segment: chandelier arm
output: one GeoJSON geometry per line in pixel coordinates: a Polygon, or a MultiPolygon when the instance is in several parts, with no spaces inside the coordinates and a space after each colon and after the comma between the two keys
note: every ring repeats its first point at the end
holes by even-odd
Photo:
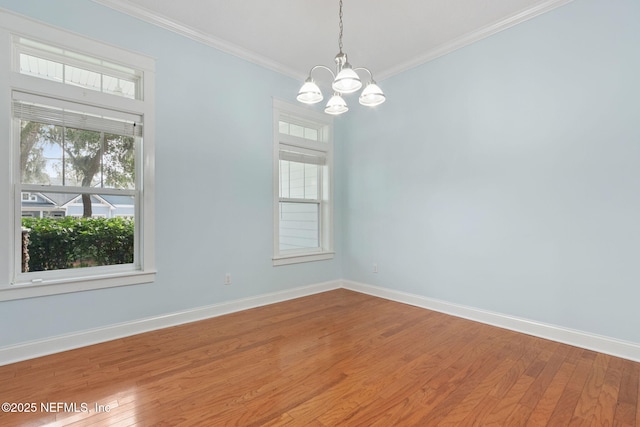
{"type": "Polygon", "coordinates": [[[312,67],[309,73],[309,76],[312,76],[313,71],[314,71],[319,68],[327,70],[332,76],[334,80],[336,76],[333,71],[329,68],[323,65],[314,65],[316,66],[312,67]]]}
{"type": "Polygon", "coordinates": [[[357,72],[357,71],[362,70],[366,71],[369,75],[372,82],[374,81],[372,73],[368,68],[362,67],[353,68],[353,70],[357,72]]]}

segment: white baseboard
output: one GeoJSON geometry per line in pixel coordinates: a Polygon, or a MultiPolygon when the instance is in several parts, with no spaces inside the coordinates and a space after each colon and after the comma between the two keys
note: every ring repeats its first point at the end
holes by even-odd
{"type": "Polygon", "coordinates": [[[351,281],[343,280],[341,287],[354,291],[440,312],[526,334],[591,350],[635,361],[640,362],[640,344],[616,339],[558,326],[465,306],[417,295],[351,281]]]}
{"type": "Polygon", "coordinates": [[[615,339],[566,328],[447,302],[422,296],[346,280],[336,280],[222,303],[119,324],[62,335],[0,348],[0,366],[12,363],[108,341],[133,335],[214,317],[336,289],[342,288],[443,313],[571,345],[631,360],[640,362],[640,344],[615,339]]]}
{"type": "Polygon", "coordinates": [[[0,348],[0,366],[12,363],[108,341],[155,330],[219,316],[235,312],[301,297],[340,288],[341,281],[332,281],[246,298],[148,318],[53,337],[0,348]]]}

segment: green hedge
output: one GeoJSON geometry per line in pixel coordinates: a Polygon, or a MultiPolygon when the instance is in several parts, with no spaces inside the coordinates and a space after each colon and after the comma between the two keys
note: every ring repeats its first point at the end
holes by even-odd
{"type": "Polygon", "coordinates": [[[22,226],[30,229],[29,236],[29,271],[39,271],[103,265],[133,263],[134,241],[134,220],[123,218],[84,218],[64,217],[62,218],[22,218],[22,226]]]}

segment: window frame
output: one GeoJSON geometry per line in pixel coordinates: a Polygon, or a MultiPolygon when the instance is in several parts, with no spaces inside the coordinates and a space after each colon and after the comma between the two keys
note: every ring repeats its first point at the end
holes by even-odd
{"type": "MultiPolygon", "coordinates": [[[[0,198],[8,201],[0,210],[0,241],[9,243],[0,244],[0,301],[153,282],[156,274],[155,260],[154,177],[155,150],[154,145],[154,104],[155,60],[150,57],[100,42],[5,11],[0,10],[0,82],[4,83],[0,88],[0,118],[8,125],[0,127],[0,138],[12,143],[0,145],[0,198]],[[136,217],[136,256],[133,264],[128,264],[48,271],[25,278],[21,270],[19,260],[21,252],[21,188],[31,192],[56,191],[54,186],[38,186],[21,184],[19,162],[20,148],[16,138],[16,124],[11,107],[14,92],[21,92],[79,105],[142,116],[144,125],[142,142],[136,147],[136,195],[138,206],[136,217]],[[20,73],[19,55],[20,49],[15,42],[17,38],[25,38],[139,71],[139,95],[134,99],[20,73]]],[[[99,188],[92,193],[103,194],[105,189],[99,188]]]]}
{"type": "Polygon", "coordinates": [[[296,106],[274,98],[273,103],[273,142],[273,254],[272,261],[275,266],[334,259],[333,236],[333,188],[334,184],[333,173],[333,119],[315,111],[296,106]],[[302,200],[280,197],[280,152],[294,150],[300,148],[300,153],[313,152],[321,154],[324,159],[324,164],[320,169],[318,181],[318,201],[309,199],[302,200]],[[318,232],[318,248],[280,250],[280,202],[286,203],[292,201],[303,203],[317,203],[319,207],[318,232]],[[279,126],[280,120],[317,130],[317,141],[280,132],[279,126]]]}

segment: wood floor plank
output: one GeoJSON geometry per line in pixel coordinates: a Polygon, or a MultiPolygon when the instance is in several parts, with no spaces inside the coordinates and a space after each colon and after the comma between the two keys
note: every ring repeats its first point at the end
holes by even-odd
{"type": "Polygon", "coordinates": [[[36,412],[24,413],[0,412],[0,426],[197,426],[208,425],[277,426],[499,426],[640,426],[640,364],[638,363],[350,291],[337,290],[147,333],[0,367],[0,396],[4,402],[37,403],[36,412]],[[87,405],[88,410],[43,410],[39,404],[87,405]]]}
{"type": "Polygon", "coordinates": [[[583,389],[594,364],[594,360],[590,357],[583,357],[577,360],[577,365],[568,383],[559,399],[558,403],[551,417],[562,425],[569,425],[572,419],[583,389]]]}
{"type": "Polygon", "coordinates": [[[487,399],[488,394],[500,380],[512,367],[517,362],[507,359],[502,359],[497,367],[490,372],[488,376],[479,383],[470,394],[452,408],[449,412],[437,425],[444,427],[453,427],[471,425],[476,421],[485,417],[487,413],[491,411],[498,399],[487,399]]]}
{"type": "Polygon", "coordinates": [[[618,397],[618,403],[614,417],[614,423],[621,426],[634,426],[636,422],[636,417],[638,405],[638,387],[640,368],[639,364],[626,364],[623,368],[619,394],[618,397]]]}
{"type": "Polygon", "coordinates": [[[549,385],[564,362],[569,351],[568,347],[557,343],[552,349],[551,354],[545,362],[540,370],[534,373],[529,371],[527,375],[534,377],[535,379],[531,386],[524,395],[519,403],[533,410],[538,402],[539,402],[544,392],[548,389],[549,385]]]}
{"type": "Polygon", "coordinates": [[[530,427],[546,426],[549,422],[561,396],[570,380],[576,367],[575,363],[571,362],[565,360],[558,370],[540,398],[536,403],[526,425],[530,427]]]}
{"type": "Polygon", "coordinates": [[[483,420],[483,425],[492,426],[523,425],[525,424],[509,424],[507,421],[511,419],[516,415],[515,412],[521,409],[518,403],[534,382],[534,378],[526,375],[521,375],[507,392],[502,397],[494,408],[483,420]]]}
{"type": "Polygon", "coordinates": [[[584,387],[575,408],[573,417],[576,425],[591,424],[591,418],[595,415],[597,408],[599,399],[605,379],[610,357],[603,354],[598,354],[594,360],[593,366],[589,374],[584,387]]]}
{"type": "Polygon", "coordinates": [[[602,389],[598,397],[598,401],[594,413],[590,415],[588,425],[597,425],[598,420],[613,420],[616,410],[622,374],[622,369],[623,361],[618,358],[610,358],[607,370],[604,379],[602,389]]]}
{"type": "Polygon", "coordinates": [[[639,378],[638,383],[637,397],[636,406],[636,427],[640,427],[640,380],[639,378]]]}
{"type": "MultiPolygon", "coordinates": [[[[447,346],[442,349],[441,353],[434,358],[429,360],[429,365],[421,367],[418,371],[421,375],[417,378],[409,376],[407,380],[401,377],[386,386],[377,398],[361,406],[356,414],[352,414],[348,420],[349,424],[364,425],[369,425],[376,422],[375,412],[370,409],[376,407],[378,412],[384,412],[386,417],[394,418],[398,413],[402,413],[401,409],[407,396],[411,396],[412,402],[422,402],[421,412],[425,412],[424,405],[434,405],[424,402],[432,397],[445,398],[444,391],[451,379],[461,375],[459,366],[467,366],[460,359],[470,360],[474,357],[468,354],[473,350],[480,351],[469,339],[459,340],[456,346],[447,346]],[[416,395],[416,384],[422,384],[416,395]]],[[[475,335],[467,329],[468,337],[475,335]]],[[[469,324],[471,331],[476,326],[469,324]]]]}
{"type": "Polygon", "coordinates": [[[468,368],[462,371],[458,377],[454,379],[445,387],[441,387],[435,392],[442,396],[437,404],[433,398],[429,399],[429,404],[424,406],[423,410],[428,411],[420,420],[421,425],[436,425],[441,422],[472,393],[474,389],[480,385],[484,379],[494,371],[500,363],[501,360],[485,353],[485,357],[476,354],[477,363],[470,364],[468,368]]]}

